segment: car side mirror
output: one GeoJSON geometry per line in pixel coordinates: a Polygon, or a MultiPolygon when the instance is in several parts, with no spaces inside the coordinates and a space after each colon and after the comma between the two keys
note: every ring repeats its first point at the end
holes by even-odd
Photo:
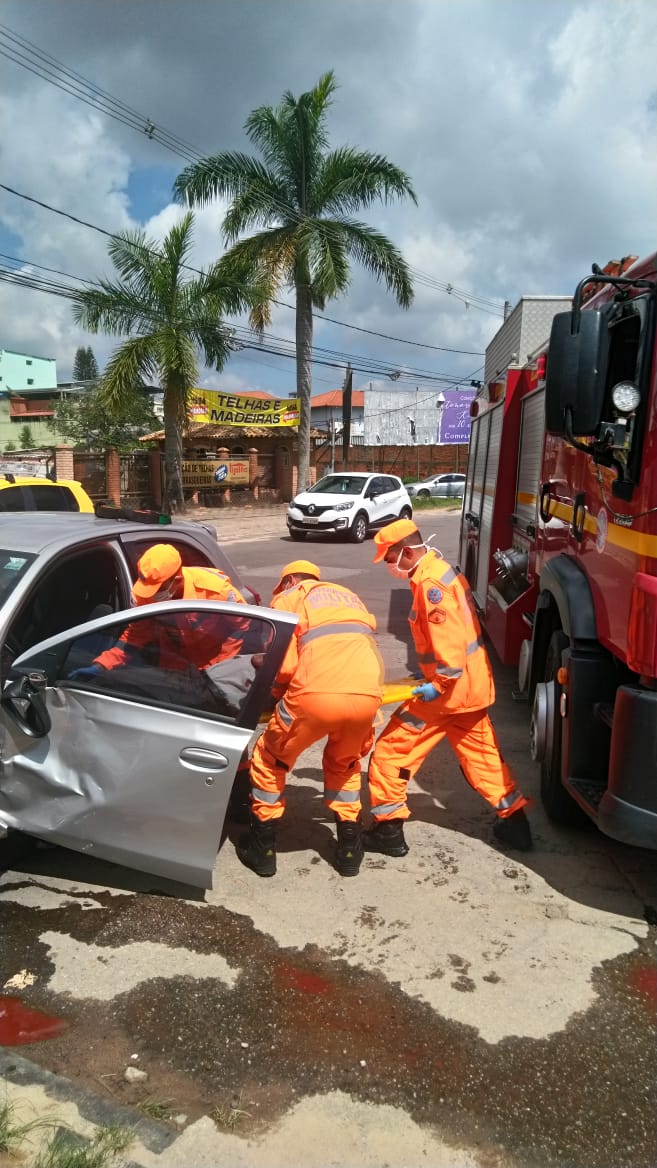
{"type": "Polygon", "coordinates": [[[3,691],[1,703],[17,723],[22,731],[31,737],[37,738],[46,736],[51,728],[51,721],[47,708],[44,693],[47,683],[46,675],[37,671],[16,678],[8,683],[3,691]]]}
{"type": "Polygon", "coordinates": [[[560,313],[553,318],[547,361],[545,395],[545,410],[546,430],[553,435],[581,437],[594,436],[602,416],[608,357],[608,331],[605,320],[599,311],[589,310],[581,313],[560,313]]]}

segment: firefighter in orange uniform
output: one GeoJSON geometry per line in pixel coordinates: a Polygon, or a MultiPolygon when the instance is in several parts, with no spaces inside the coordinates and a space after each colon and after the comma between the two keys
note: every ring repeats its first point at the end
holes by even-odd
{"type": "Polygon", "coordinates": [[[346,587],[320,580],[320,568],[302,559],[285,566],[272,600],[272,607],[298,614],[299,621],[275,682],[276,708],[264,732],[253,748],[251,764],[251,828],[238,843],[238,858],[260,876],[274,876],[276,869],[275,825],[284,814],[286,775],[304,749],[327,735],[323,756],[324,800],[337,822],[336,866],[342,876],[356,876],[363,857],[360,814],[361,758],[370,751],[373,741],[373,723],[382,699],[384,668],[374,637],[376,622],[357,595],[346,587]]]}
{"type": "MultiPolygon", "coordinates": [[[[246,600],[225,574],[218,569],[206,567],[183,567],[179,551],[171,544],[155,544],[144,552],[138,563],[138,578],[133,586],[133,597],[137,606],[169,600],[196,600],[227,601],[244,604],[246,600]]],[[[227,660],[239,654],[242,644],[239,623],[228,621],[226,638],[218,642],[216,636],[216,617],[209,622],[205,613],[185,615],[182,626],[174,628],[160,622],[156,627],[160,667],[179,669],[190,663],[198,668],[207,670],[217,663],[227,660]],[[204,633],[204,626],[212,629],[212,641],[204,633]]],[[[112,669],[130,662],[130,649],[139,650],[153,640],[154,629],[150,621],[129,627],[125,635],[112,647],[95,658],[93,666],[77,671],[77,676],[112,669]]]]}
{"type": "Polygon", "coordinates": [[[415,775],[433,747],[446,737],[454,750],[468,783],[486,799],[496,812],[494,834],[503,844],[525,851],[532,847],[531,831],[524,809],[528,802],[516,787],[509,768],[500,755],[495,733],[486,710],[495,700],[493,676],[469,586],[464,577],[447,563],[438,552],[425,544],[413,520],[400,519],[380,530],[373,538],[378,547],[374,562],[385,561],[392,575],[409,581],[413,599],[409,620],[419,665],[426,681],[413,690],[413,697],[397,709],[377,741],[370,761],[369,782],[373,827],[363,835],[365,848],[392,856],[404,856],[408,851],[402,824],[409,815],[406,790],[408,781],[415,775]]]}

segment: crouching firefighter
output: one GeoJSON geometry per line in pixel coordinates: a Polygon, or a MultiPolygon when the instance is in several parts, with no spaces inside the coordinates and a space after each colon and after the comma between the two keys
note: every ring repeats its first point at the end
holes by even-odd
{"type": "Polygon", "coordinates": [[[271,602],[272,607],[298,614],[299,620],[275,682],[276,708],[265,730],[253,749],[251,761],[251,827],[236,846],[239,859],[261,876],[273,876],[276,871],[276,827],[284,813],[286,776],[303,750],[324,737],[328,738],[323,752],[324,800],[337,822],[336,870],[343,876],[356,876],[364,854],[361,833],[361,758],[369,753],[373,742],[373,723],[382,700],[384,669],[374,636],[377,621],[354,592],[344,587],[320,580],[320,568],[302,559],[285,566],[271,602]]]}

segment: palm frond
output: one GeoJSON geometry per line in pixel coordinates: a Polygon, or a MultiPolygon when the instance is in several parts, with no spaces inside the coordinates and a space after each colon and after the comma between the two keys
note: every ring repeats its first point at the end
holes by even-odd
{"type": "Polygon", "coordinates": [[[282,223],[295,220],[297,216],[296,206],[288,188],[271,174],[267,182],[256,180],[243,189],[234,199],[224,218],[223,227],[224,236],[227,242],[231,243],[238,239],[243,232],[277,222],[282,223]]]}
{"type": "Polygon", "coordinates": [[[266,186],[271,177],[266,166],[258,159],[240,152],[222,152],[205,158],[185,168],[175,180],[173,190],[176,199],[189,205],[204,205],[218,197],[236,198],[253,183],[260,183],[266,186]]]}
{"type": "Polygon", "coordinates": [[[74,320],[89,332],[96,333],[101,331],[111,335],[126,335],[134,331],[142,334],[160,326],[162,319],[157,301],[152,297],[146,300],[131,288],[123,284],[113,284],[108,281],[100,281],[100,288],[77,291],[72,298],[72,308],[74,320]]]}
{"type": "Polygon", "coordinates": [[[323,159],[317,172],[310,195],[310,208],[314,214],[350,214],[379,200],[389,202],[395,199],[408,197],[418,203],[409,176],[383,156],[349,147],[343,147],[333,151],[323,159]]]}
{"type": "Polygon", "coordinates": [[[323,307],[326,300],[345,292],[350,285],[350,272],[346,248],[339,232],[335,230],[333,224],[326,225],[320,221],[309,221],[307,225],[308,245],[307,253],[313,299],[313,303],[318,307],[323,307]]]}
{"type": "Polygon", "coordinates": [[[393,292],[400,306],[407,309],[412,302],[414,293],[409,268],[399,249],[382,233],[361,222],[353,220],[322,220],[325,230],[333,232],[341,239],[346,253],[358,262],[378,280],[384,282],[389,291],[393,292]]]}
{"type": "Polygon", "coordinates": [[[99,385],[99,401],[111,411],[123,408],[141,382],[153,383],[158,380],[159,370],[156,338],[139,336],[129,340],[119,347],[110,357],[99,385]]]}

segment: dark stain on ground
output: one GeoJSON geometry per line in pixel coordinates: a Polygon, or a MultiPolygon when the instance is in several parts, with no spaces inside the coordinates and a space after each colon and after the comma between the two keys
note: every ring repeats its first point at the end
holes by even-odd
{"type": "MultiPolygon", "coordinates": [[[[474,1028],[441,1018],[434,1010],[375,972],[355,968],[312,945],[300,952],[279,947],[247,918],[218,907],[199,907],[166,898],[93,894],[103,908],[77,914],[70,905],[46,912],[4,902],[1,982],[24,967],[38,974],[42,987],[53,969],[38,935],[50,929],[111,949],[134,942],[152,941],[205,954],[221,954],[240,975],[233,989],[218,981],[162,977],[145,982],[107,1003],[49,993],[37,984],[25,994],[32,1005],[68,1019],[69,1031],[29,1051],[43,1067],[97,1088],[101,1084],[122,1101],[168,1097],[192,1119],[224,1101],[236,1100],[249,1115],[249,1132],[277,1120],[302,1097],[339,1089],[361,1101],[400,1107],[421,1124],[433,1125],[454,1146],[503,1150],[525,1168],[655,1168],[657,1138],[654,954],[654,938],[638,943],[632,954],[606,962],[592,973],[596,1002],[546,1039],[510,1038],[492,1046],[481,1039],[474,1028]],[[147,1089],[127,1086],[121,1078],[133,1052],[149,1075],[147,1089]]],[[[467,963],[452,953],[448,963],[466,981],[467,963]]]]}

